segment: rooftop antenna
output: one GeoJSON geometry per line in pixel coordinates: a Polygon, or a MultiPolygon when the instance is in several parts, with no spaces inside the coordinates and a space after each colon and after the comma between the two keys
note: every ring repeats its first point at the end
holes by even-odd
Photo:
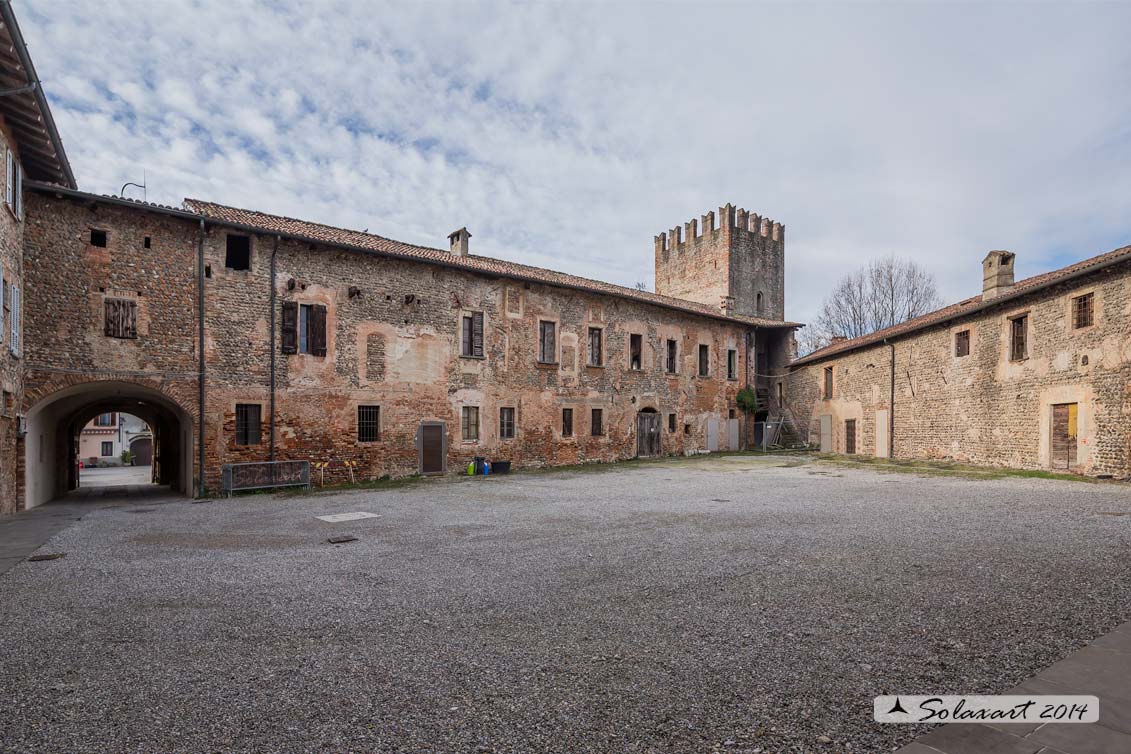
{"type": "Polygon", "coordinates": [[[125,191],[127,187],[132,186],[142,188],[143,192],[143,201],[147,201],[146,171],[143,168],[143,182],[140,184],[133,182],[128,182],[123,185],[119,193],[119,197],[125,198],[125,191]]]}

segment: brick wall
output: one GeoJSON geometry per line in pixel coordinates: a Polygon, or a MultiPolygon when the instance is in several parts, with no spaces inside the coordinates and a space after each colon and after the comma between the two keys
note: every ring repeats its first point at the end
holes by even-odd
{"type": "MultiPolygon", "coordinates": [[[[1066,284],[895,341],[895,456],[950,459],[979,464],[1037,469],[1050,467],[1051,406],[1074,402],[1080,407],[1076,470],[1088,474],[1131,475],[1131,431],[1127,420],[1131,409],[1131,269],[1124,265],[1066,284]],[[1011,362],[1008,345],[1009,318],[1028,314],[1028,359],[1011,362]],[[1072,298],[1091,292],[1095,297],[1095,325],[1075,330],[1071,314],[1072,298]],[[970,331],[970,355],[955,356],[955,332],[970,331]]],[[[821,416],[828,417],[834,432],[833,451],[844,452],[845,419],[856,419],[858,453],[876,454],[877,433],[882,441],[885,429],[877,427],[877,412],[890,408],[890,350],[883,344],[797,367],[788,378],[788,405],[814,442],[819,442],[821,416]],[[834,369],[834,395],[828,401],[821,396],[824,368],[834,369]]]]}
{"type": "Polygon", "coordinates": [[[713,211],[655,238],[655,273],[657,293],[714,306],[721,306],[725,298],[733,299],[733,313],[749,316],[759,316],[780,321],[784,319],[784,226],[729,204],[719,208],[718,221],[713,211]]]}
{"type": "Polygon", "coordinates": [[[23,445],[18,436],[18,415],[23,393],[23,369],[21,359],[12,354],[9,347],[11,342],[11,324],[10,290],[13,283],[20,288],[22,295],[26,295],[22,263],[23,225],[4,200],[6,188],[5,154],[14,143],[7,125],[0,119],[0,207],[0,267],[5,285],[3,310],[0,319],[0,514],[11,513],[16,509],[19,495],[19,456],[23,445]]]}

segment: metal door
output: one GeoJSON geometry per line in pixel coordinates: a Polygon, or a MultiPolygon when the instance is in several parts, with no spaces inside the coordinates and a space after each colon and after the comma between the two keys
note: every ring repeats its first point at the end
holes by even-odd
{"type": "Polygon", "coordinates": [[[717,452],[719,448],[719,423],[717,418],[712,417],[707,420],[706,434],[707,448],[708,452],[717,452]]]}
{"type": "Polygon", "coordinates": [[[442,474],[445,470],[445,427],[443,423],[434,422],[432,423],[421,423],[418,435],[418,444],[420,463],[420,473],[425,474],[442,474]]]}
{"type": "Polygon", "coordinates": [[[660,415],[652,411],[640,411],[638,415],[637,440],[637,457],[647,457],[660,455],[661,448],[660,415]]]}
{"type": "Polygon", "coordinates": [[[1051,465],[1053,469],[1071,469],[1077,465],[1077,434],[1078,404],[1073,403],[1052,405],[1052,420],[1050,449],[1051,465]]]}
{"type": "Polygon", "coordinates": [[[820,417],[820,451],[824,453],[834,452],[834,444],[832,430],[832,415],[824,415],[820,417]]]}

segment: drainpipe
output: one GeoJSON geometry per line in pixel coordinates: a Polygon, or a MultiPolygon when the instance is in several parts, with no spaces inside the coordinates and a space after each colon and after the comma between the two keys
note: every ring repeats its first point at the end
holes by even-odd
{"type": "Polygon", "coordinates": [[[205,490],[204,479],[205,449],[205,363],[204,340],[205,323],[204,314],[205,297],[204,290],[204,247],[205,221],[201,217],[199,225],[197,260],[198,294],[198,444],[198,463],[197,496],[203,495],[205,490]]]}
{"type": "Polygon", "coordinates": [[[889,347],[890,353],[890,374],[889,397],[889,432],[888,443],[889,459],[894,459],[894,431],[895,427],[894,416],[895,384],[895,346],[886,337],[883,342],[889,347]]]}
{"type": "Polygon", "coordinates": [[[276,313],[276,287],[275,283],[276,271],[276,259],[280,235],[275,235],[270,262],[270,358],[270,392],[269,415],[269,460],[273,462],[275,457],[276,395],[276,313]]]}

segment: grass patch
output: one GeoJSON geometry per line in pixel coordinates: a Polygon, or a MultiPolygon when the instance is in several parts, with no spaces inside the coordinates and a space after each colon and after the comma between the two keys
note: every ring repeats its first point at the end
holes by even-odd
{"type": "Polygon", "coordinates": [[[976,466],[950,461],[915,460],[878,458],[866,456],[854,457],[826,453],[817,455],[817,459],[823,462],[844,467],[867,467],[899,473],[910,473],[937,476],[951,476],[975,479],[1028,478],[1078,482],[1095,484],[1110,480],[1103,480],[1089,476],[1044,470],[1022,469],[976,466]]]}

